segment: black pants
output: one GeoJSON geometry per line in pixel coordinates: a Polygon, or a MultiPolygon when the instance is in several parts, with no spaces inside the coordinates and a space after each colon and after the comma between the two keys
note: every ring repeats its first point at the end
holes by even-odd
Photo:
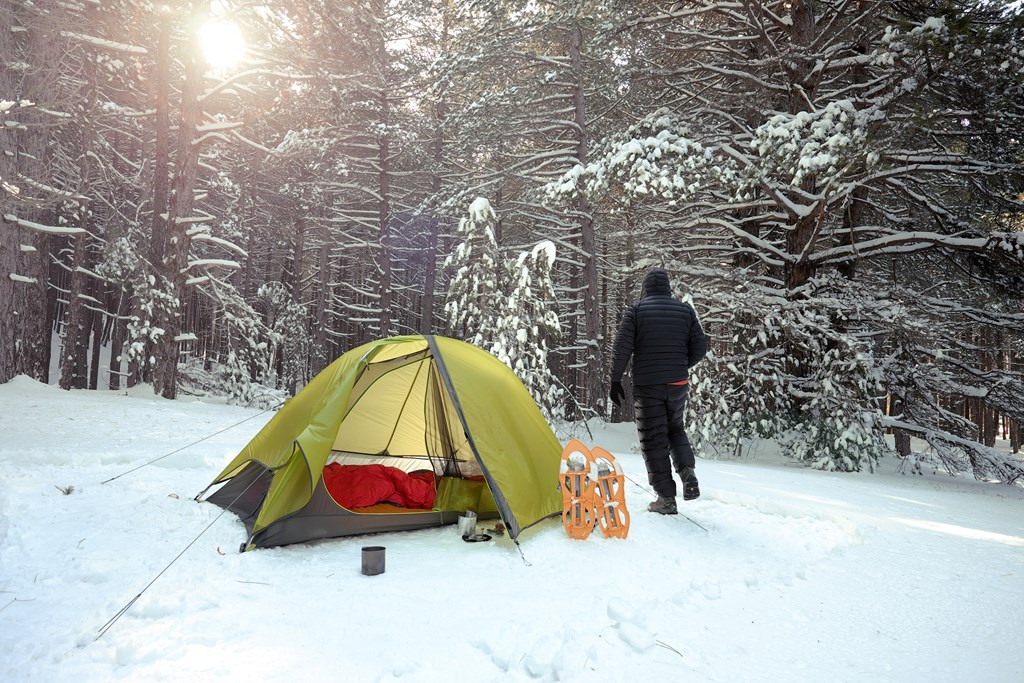
{"type": "Polygon", "coordinates": [[[681,473],[684,468],[695,466],[695,458],[684,428],[684,416],[688,395],[688,385],[664,385],[634,386],[635,417],[643,455],[649,477],[649,482],[659,496],[676,497],[676,483],[672,475],[672,468],[681,473]]]}

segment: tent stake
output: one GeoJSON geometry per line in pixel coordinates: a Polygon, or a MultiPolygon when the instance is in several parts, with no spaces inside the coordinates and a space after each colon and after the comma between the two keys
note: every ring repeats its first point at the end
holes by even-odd
{"type": "Polygon", "coordinates": [[[514,542],[516,547],[520,554],[523,561],[526,566],[533,566],[527,559],[524,554],[520,544],[517,538],[514,542]]]}

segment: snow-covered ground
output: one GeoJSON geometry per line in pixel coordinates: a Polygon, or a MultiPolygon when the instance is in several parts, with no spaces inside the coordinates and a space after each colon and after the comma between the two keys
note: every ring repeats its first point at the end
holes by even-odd
{"type": "Polygon", "coordinates": [[[144,392],[64,392],[22,377],[0,386],[0,681],[456,681],[1023,681],[1024,677],[1024,495],[1021,489],[932,474],[903,476],[891,460],[877,474],[841,475],[799,469],[770,461],[697,463],[704,496],[681,507],[688,518],[647,514],[648,491],[631,424],[603,427],[594,432],[595,443],[617,453],[631,481],[626,493],[633,520],[629,539],[570,541],[556,519],[523,533],[521,552],[505,537],[474,544],[464,543],[453,528],[343,539],[238,554],[245,531],[234,516],[191,500],[266,421],[270,413],[199,402],[167,402],[144,392]],[[370,578],[359,573],[362,545],[386,545],[386,573],[370,578]],[[252,416],[239,426],[103,485],[106,480],[252,416]],[[141,591],[142,595],[99,639],[98,631],[141,591]]]}

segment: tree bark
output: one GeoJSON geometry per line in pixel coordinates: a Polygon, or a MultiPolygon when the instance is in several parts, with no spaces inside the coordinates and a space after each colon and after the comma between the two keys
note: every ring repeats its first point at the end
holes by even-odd
{"type": "Polygon", "coordinates": [[[377,136],[378,159],[378,204],[379,245],[378,258],[380,325],[379,336],[390,336],[392,325],[392,296],[391,285],[392,275],[390,247],[391,191],[392,162],[388,127],[391,123],[390,101],[388,95],[388,81],[389,61],[383,24],[386,3],[381,0],[375,0],[374,9],[380,20],[375,27],[375,38],[376,65],[379,75],[376,96],[380,113],[378,122],[381,129],[377,136]]]}
{"type": "MultiPolygon", "coordinates": [[[[46,201],[37,201],[30,191],[19,196],[0,187],[0,278],[0,384],[22,373],[44,383],[49,379],[51,328],[48,303],[49,255],[50,239],[46,234],[2,218],[10,213],[20,219],[47,224],[53,219],[46,201]]],[[[20,2],[6,8],[0,14],[0,97],[17,102],[24,100],[36,103],[52,101],[54,71],[35,67],[55,61],[59,45],[54,28],[46,22],[52,15],[29,3],[20,2]],[[28,71],[8,67],[15,63],[29,63],[35,68],[28,71]]],[[[0,157],[0,179],[24,191],[18,175],[43,180],[51,176],[47,166],[49,137],[54,120],[32,108],[17,107],[5,112],[3,118],[17,125],[2,125],[0,157]]]]}
{"type": "Polygon", "coordinates": [[[112,390],[120,389],[122,367],[121,356],[123,352],[126,335],[126,330],[123,316],[127,314],[128,306],[128,299],[123,290],[116,292],[113,298],[115,302],[113,309],[115,316],[112,321],[111,340],[110,344],[111,348],[108,388],[112,390]]]}
{"type": "MultiPolygon", "coordinates": [[[[69,263],[70,279],[65,327],[60,362],[60,374],[59,385],[61,389],[83,388],[87,375],[87,369],[84,362],[85,350],[88,345],[88,311],[83,304],[83,297],[87,285],[86,276],[80,269],[88,263],[88,234],[75,235],[73,255],[69,263]]],[[[87,204],[83,203],[78,209],[87,216],[87,204]]],[[[87,219],[83,217],[81,227],[86,228],[87,219]]]]}
{"type": "Polygon", "coordinates": [[[318,262],[319,287],[313,324],[312,372],[314,376],[323,370],[329,363],[327,335],[327,328],[328,310],[330,299],[330,246],[326,240],[320,247],[318,262]]]}
{"type": "MultiPolygon", "coordinates": [[[[73,256],[69,265],[70,279],[64,340],[60,366],[61,370],[59,385],[61,389],[86,388],[88,379],[88,361],[86,357],[89,341],[90,311],[86,308],[84,297],[87,293],[90,261],[89,235],[91,213],[88,199],[81,199],[77,207],[77,224],[84,231],[75,236],[73,256]]],[[[79,178],[78,195],[89,198],[91,187],[90,178],[92,149],[94,134],[93,125],[96,81],[95,64],[96,58],[91,49],[86,51],[82,73],[85,80],[83,91],[83,113],[80,124],[82,129],[78,168],[79,178]]]]}
{"type": "MultiPolygon", "coordinates": [[[[585,390],[584,405],[595,406],[604,400],[603,381],[605,374],[602,361],[598,293],[599,287],[597,271],[596,237],[593,218],[593,208],[584,197],[577,202],[576,211],[579,218],[581,247],[583,253],[582,282],[582,302],[584,313],[584,339],[580,340],[584,350],[584,376],[580,386],[585,390]]],[[[581,25],[575,21],[571,27],[570,46],[570,62],[575,78],[573,94],[574,127],[576,138],[575,160],[582,166],[586,166],[589,146],[586,118],[586,107],[582,50],[583,39],[581,25]]]]}
{"type": "Polygon", "coordinates": [[[165,7],[158,10],[160,26],[157,48],[156,76],[155,80],[156,118],[153,182],[153,212],[151,224],[150,262],[156,266],[162,263],[166,244],[166,217],[168,197],[170,153],[170,117],[169,94],[171,12],[165,7]]]}
{"type": "Polygon", "coordinates": [[[172,400],[176,396],[177,370],[180,348],[177,338],[182,328],[181,317],[182,307],[187,301],[184,272],[187,266],[189,245],[185,222],[178,220],[190,217],[194,204],[194,192],[198,171],[199,150],[197,130],[202,118],[202,104],[200,100],[204,79],[201,48],[195,29],[207,12],[208,0],[195,0],[192,4],[190,37],[184,58],[185,65],[175,173],[170,192],[162,272],[174,302],[159,307],[158,322],[163,331],[155,346],[156,365],[153,375],[154,392],[172,400]]]}
{"type": "MultiPolygon", "coordinates": [[[[437,270],[438,242],[441,218],[435,209],[433,215],[428,222],[429,235],[425,263],[424,287],[419,327],[422,334],[430,334],[433,330],[435,292],[437,284],[437,270]]],[[[434,107],[435,121],[435,135],[432,146],[433,164],[431,175],[431,190],[435,207],[442,188],[442,171],[444,167],[444,155],[446,130],[447,102],[443,90],[439,95],[434,107]]],[[[451,3],[446,1],[442,11],[442,25],[439,51],[443,56],[448,54],[451,3]]]]}
{"type": "Polygon", "coordinates": [[[94,311],[90,311],[91,315],[92,335],[92,341],[90,350],[91,354],[89,366],[89,372],[88,389],[95,390],[98,388],[98,378],[105,322],[102,314],[94,311]]]}

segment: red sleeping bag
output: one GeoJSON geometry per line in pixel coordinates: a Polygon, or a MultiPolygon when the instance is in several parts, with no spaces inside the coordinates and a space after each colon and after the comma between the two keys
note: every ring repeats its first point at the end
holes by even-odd
{"type": "Polygon", "coordinates": [[[431,509],[436,499],[432,472],[417,472],[410,474],[396,468],[377,464],[371,465],[341,465],[337,463],[331,463],[324,468],[323,475],[324,484],[333,499],[340,505],[348,509],[368,506],[383,502],[391,503],[403,508],[431,509]]]}

